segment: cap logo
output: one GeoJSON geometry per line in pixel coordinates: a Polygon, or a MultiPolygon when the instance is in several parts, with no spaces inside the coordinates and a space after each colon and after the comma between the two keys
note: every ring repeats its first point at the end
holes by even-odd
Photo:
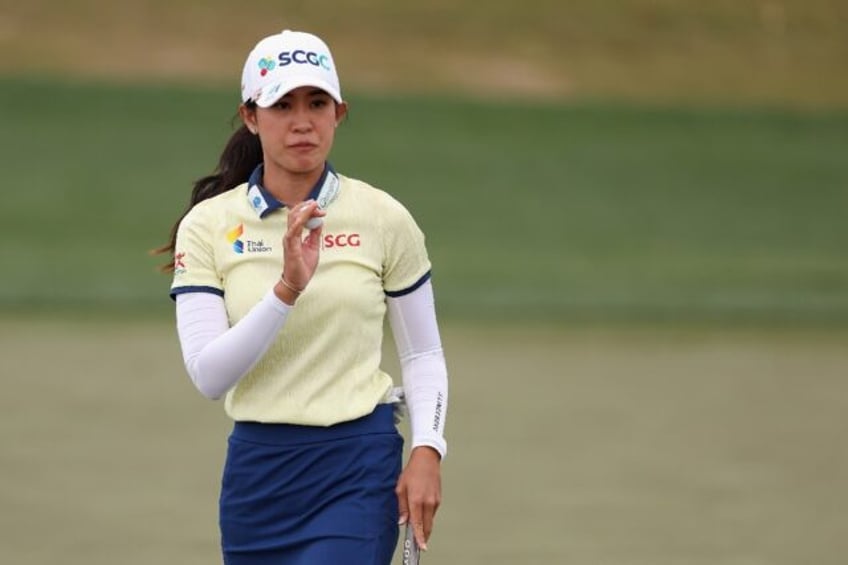
{"type": "Polygon", "coordinates": [[[267,73],[275,68],[276,64],[274,60],[269,57],[264,57],[258,61],[258,65],[260,69],[260,75],[264,77],[267,73]]]}
{"type": "Polygon", "coordinates": [[[330,71],[331,67],[329,63],[330,57],[326,54],[320,54],[312,51],[296,50],[294,51],[285,51],[280,53],[278,57],[280,66],[285,66],[292,63],[301,64],[309,64],[315,66],[319,66],[326,70],[330,71]]]}

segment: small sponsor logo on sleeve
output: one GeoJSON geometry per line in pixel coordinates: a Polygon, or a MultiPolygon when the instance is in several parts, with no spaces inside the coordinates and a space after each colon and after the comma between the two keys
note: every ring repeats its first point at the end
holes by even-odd
{"type": "Polygon", "coordinates": [[[434,420],[432,430],[438,432],[440,427],[442,418],[444,402],[444,396],[442,392],[439,392],[436,400],[434,420]]]}
{"type": "Polygon", "coordinates": [[[178,275],[182,274],[186,272],[186,268],[184,260],[186,253],[184,252],[177,252],[174,256],[174,274],[178,275]]]}

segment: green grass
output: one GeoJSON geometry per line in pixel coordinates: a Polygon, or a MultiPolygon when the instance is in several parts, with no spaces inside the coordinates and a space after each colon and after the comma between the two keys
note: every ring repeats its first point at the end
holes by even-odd
{"type": "MultiPolygon", "coordinates": [[[[425,563],[476,565],[606,564],[611,565],[842,565],[848,552],[844,482],[848,453],[843,447],[848,394],[846,332],[748,332],[542,331],[523,328],[495,329],[446,325],[442,329],[452,381],[447,426],[449,453],[443,467],[443,501],[425,563]]],[[[0,465],[0,562],[12,564],[123,565],[159,564],[204,565],[220,562],[216,504],[229,424],[220,403],[207,402],[194,390],[183,369],[172,323],[141,323],[136,319],[122,323],[0,322],[0,357],[4,360],[0,465]]]]}
{"type": "MultiPolygon", "coordinates": [[[[440,312],[447,317],[482,320],[522,319],[562,323],[593,322],[657,322],[789,324],[848,324],[848,222],[843,221],[848,202],[848,115],[841,113],[639,107],[595,103],[548,105],[481,103],[447,99],[353,96],[351,119],[341,128],[332,160],[340,171],[389,190],[409,206],[428,235],[440,312]]],[[[0,302],[3,312],[96,312],[169,314],[168,278],[157,274],[145,251],[164,242],[171,224],[187,200],[192,180],[210,171],[229,132],[236,101],[233,93],[210,90],[129,87],[5,79],[0,82],[0,132],[6,188],[1,214],[0,262],[4,265],[0,302]]]]}

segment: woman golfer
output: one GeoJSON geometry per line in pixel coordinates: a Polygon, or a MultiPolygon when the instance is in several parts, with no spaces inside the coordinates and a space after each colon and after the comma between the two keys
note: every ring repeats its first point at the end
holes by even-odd
{"type": "Polygon", "coordinates": [[[287,30],[260,40],[246,59],[242,81],[241,128],[228,140],[215,173],[196,182],[189,207],[161,252],[172,253],[178,333],[187,371],[200,393],[213,400],[225,395],[225,410],[235,423],[229,440],[220,498],[220,523],[223,555],[226,564],[389,564],[398,539],[398,524],[411,523],[418,545],[425,548],[441,498],[440,462],[447,448],[443,437],[448,397],[446,368],[435,314],[429,262],[421,231],[405,208],[385,192],[336,172],[327,160],[337,127],[347,113],[332,56],[326,44],[315,35],[287,30]],[[402,366],[402,393],[380,368],[383,320],[387,312],[402,366]],[[395,427],[394,411],[403,396],[411,419],[411,453],[401,472],[402,440],[395,427]]]}

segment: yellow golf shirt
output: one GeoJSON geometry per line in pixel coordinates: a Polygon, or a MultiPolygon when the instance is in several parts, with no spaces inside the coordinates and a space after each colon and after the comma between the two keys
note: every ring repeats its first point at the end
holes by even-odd
{"type": "MultiPolygon", "coordinates": [[[[234,420],[326,426],[364,416],[388,397],[393,379],[380,369],[386,296],[400,296],[417,288],[429,278],[430,267],[423,234],[408,211],[390,195],[363,182],[340,175],[338,195],[326,210],[318,268],[276,339],[261,360],[226,394],[225,409],[234,420]]],[[[223,296],[231,327],[247,314],[279,279],[283,263],[282,239],[287,227],[287,209],[261,187],[261,165],[248,182],[194,206],[179,224],[175,252],[175,269],[171,295],[189,292],[210,292],[223,296]]],[[[309,197],[315,198],[327,175],[335,174],[329,166],[309,197]]]]}

